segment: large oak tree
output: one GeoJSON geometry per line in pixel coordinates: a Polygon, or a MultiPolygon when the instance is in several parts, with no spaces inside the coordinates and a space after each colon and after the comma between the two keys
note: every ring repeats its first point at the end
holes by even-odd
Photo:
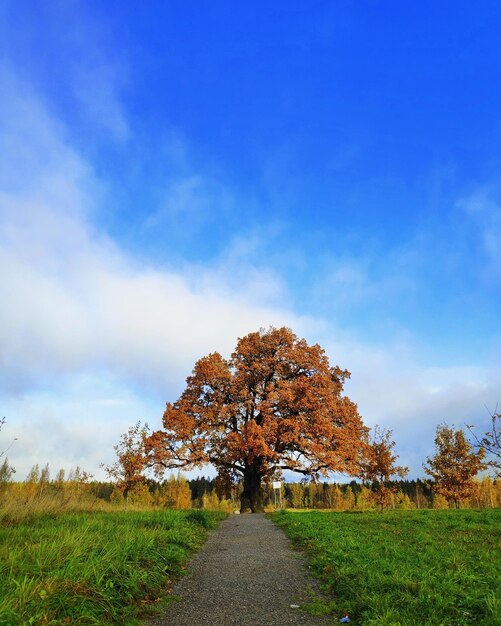
{"type": "Polygon", "coordinates": [[[240,339],[230,359],[226,360],[217,352],[202,358],[197,362],[182,395],[176,402],[167,404],[163,419],[163,429],[155,432],[146,440],[146,449],[152,464],[161,469],[183,468],[190,469],[209,463],[213,464],[219,472],[243,480],[241,511],[260,511],[263,507],[263,481],[279,477],[283,470],[291,470],[312,477],[334,471],[355,475],[359,473],[361,456],[365,449],[367,432],[355,404],[342,394],[344,382],[350,374],[336,366],[331,367],[323,349],[318,345],[309,345],[287,328],[253,332],[240,339]]]}

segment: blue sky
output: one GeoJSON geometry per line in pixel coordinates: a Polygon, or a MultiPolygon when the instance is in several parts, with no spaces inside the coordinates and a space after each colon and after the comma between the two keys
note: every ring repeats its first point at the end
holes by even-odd
{"type": "Polygon", "coordinates": [[[376,423],[393,430],[403,460],[417,476],[426,455],[432,452],[436,424],[484,423],[501,398],[501,176],[501,56],[499,3],[425,2],[252,3],[109,3],[76,2],[5,2],[0,9],[0,273],[0,401],[8,421],[0,436],[20,438],[8,454],[22,476],[33,462],[69,467],[79,464],[100,477],[99,462],[110,462],[120,433],[140,418],[158,427],[165,402],[176,398],[195,360],[213,349],[229,354],[237,337],[266,325],[289,325],[300,335],[325,347],[332,362],[352,370],[348,391],[369,425],[376,423]]]}

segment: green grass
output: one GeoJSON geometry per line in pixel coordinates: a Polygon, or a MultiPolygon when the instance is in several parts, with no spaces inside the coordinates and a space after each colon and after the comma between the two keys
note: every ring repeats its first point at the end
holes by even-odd
{"type": "Polygon", "coordinates": [[[274,514],[273,519],[298,544],[306,549],[313,570],[335,599],[328,607],[313,603],[311,608],[315,613],[327,608],[338,619],[347,611],[351,616],[351,623],[370,626],[477,625],[493,626],[501,623],[501,509],[488,510],[436,511],[400,511],[384,513],[290,512],[274,514]]]}
{"type": "Polygon", "coordinates": [[[139,624],[138,618],[154,611],[154,607],[160,604],[169,580],[182,574],[183,565],[191,551],[200,547],[206,538],[208,529],[215,527],[224,514],[204,511],[166,511],[87,513],[68,513],[57,515],[38,515],[15,524],[0,526],[0,624],[17,625],[76,624],[80,625],[139,624]]]}

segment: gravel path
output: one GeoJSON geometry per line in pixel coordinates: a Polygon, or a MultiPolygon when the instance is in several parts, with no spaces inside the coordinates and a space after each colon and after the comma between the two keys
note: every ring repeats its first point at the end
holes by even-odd
{"type": "Polygon", "coordinates": [[[209,538],[201,552],[196,555],[189,565],[188,572],[172,589],[172,594],[181,597],[166,608],[166,615],[149,622],[149,626],[315,626],[333,624],[333,617],[312,616],[298,608],[291,608],[291,604],[299,605],[311,599],[311,591],[318,593],[315,583],[308,575],[305,563],[299,553],[293,551],[287,538],[271,521],[262,515],[246,514],[227,518],[209,538]]]}

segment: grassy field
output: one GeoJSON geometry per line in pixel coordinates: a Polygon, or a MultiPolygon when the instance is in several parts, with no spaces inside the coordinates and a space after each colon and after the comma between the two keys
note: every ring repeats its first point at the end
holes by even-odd
{"type": "Polygon", "coordinates": [[[141,512],[71,513],[56,515],[39,515],[15,524],[0,524],[0,623],[11,626],[32,624],[39,625],[59,624],[100,625],[115,624],[126,625],[139,623],[138,617],[152,612],[161,602],[168,580],[180,574],[188,554],[202,545],[209,529],[214,527],[225,514],[202,511],[182,511],[166,510],[141,512]]]}
{"type": "Polygon", "coordinates": [[[337,620],[347,611],[353,624],[372,626],[462,625],[471,624],[494,626],[501,623],[501,509],[488,510],[400,511],[384,513],[289,512],[274,514],[273,519],[296,542],[306,549],[313,569],[335,599],[330,606],[312,604],[310,610],[320,612],[330,610],[337,620]]]}

